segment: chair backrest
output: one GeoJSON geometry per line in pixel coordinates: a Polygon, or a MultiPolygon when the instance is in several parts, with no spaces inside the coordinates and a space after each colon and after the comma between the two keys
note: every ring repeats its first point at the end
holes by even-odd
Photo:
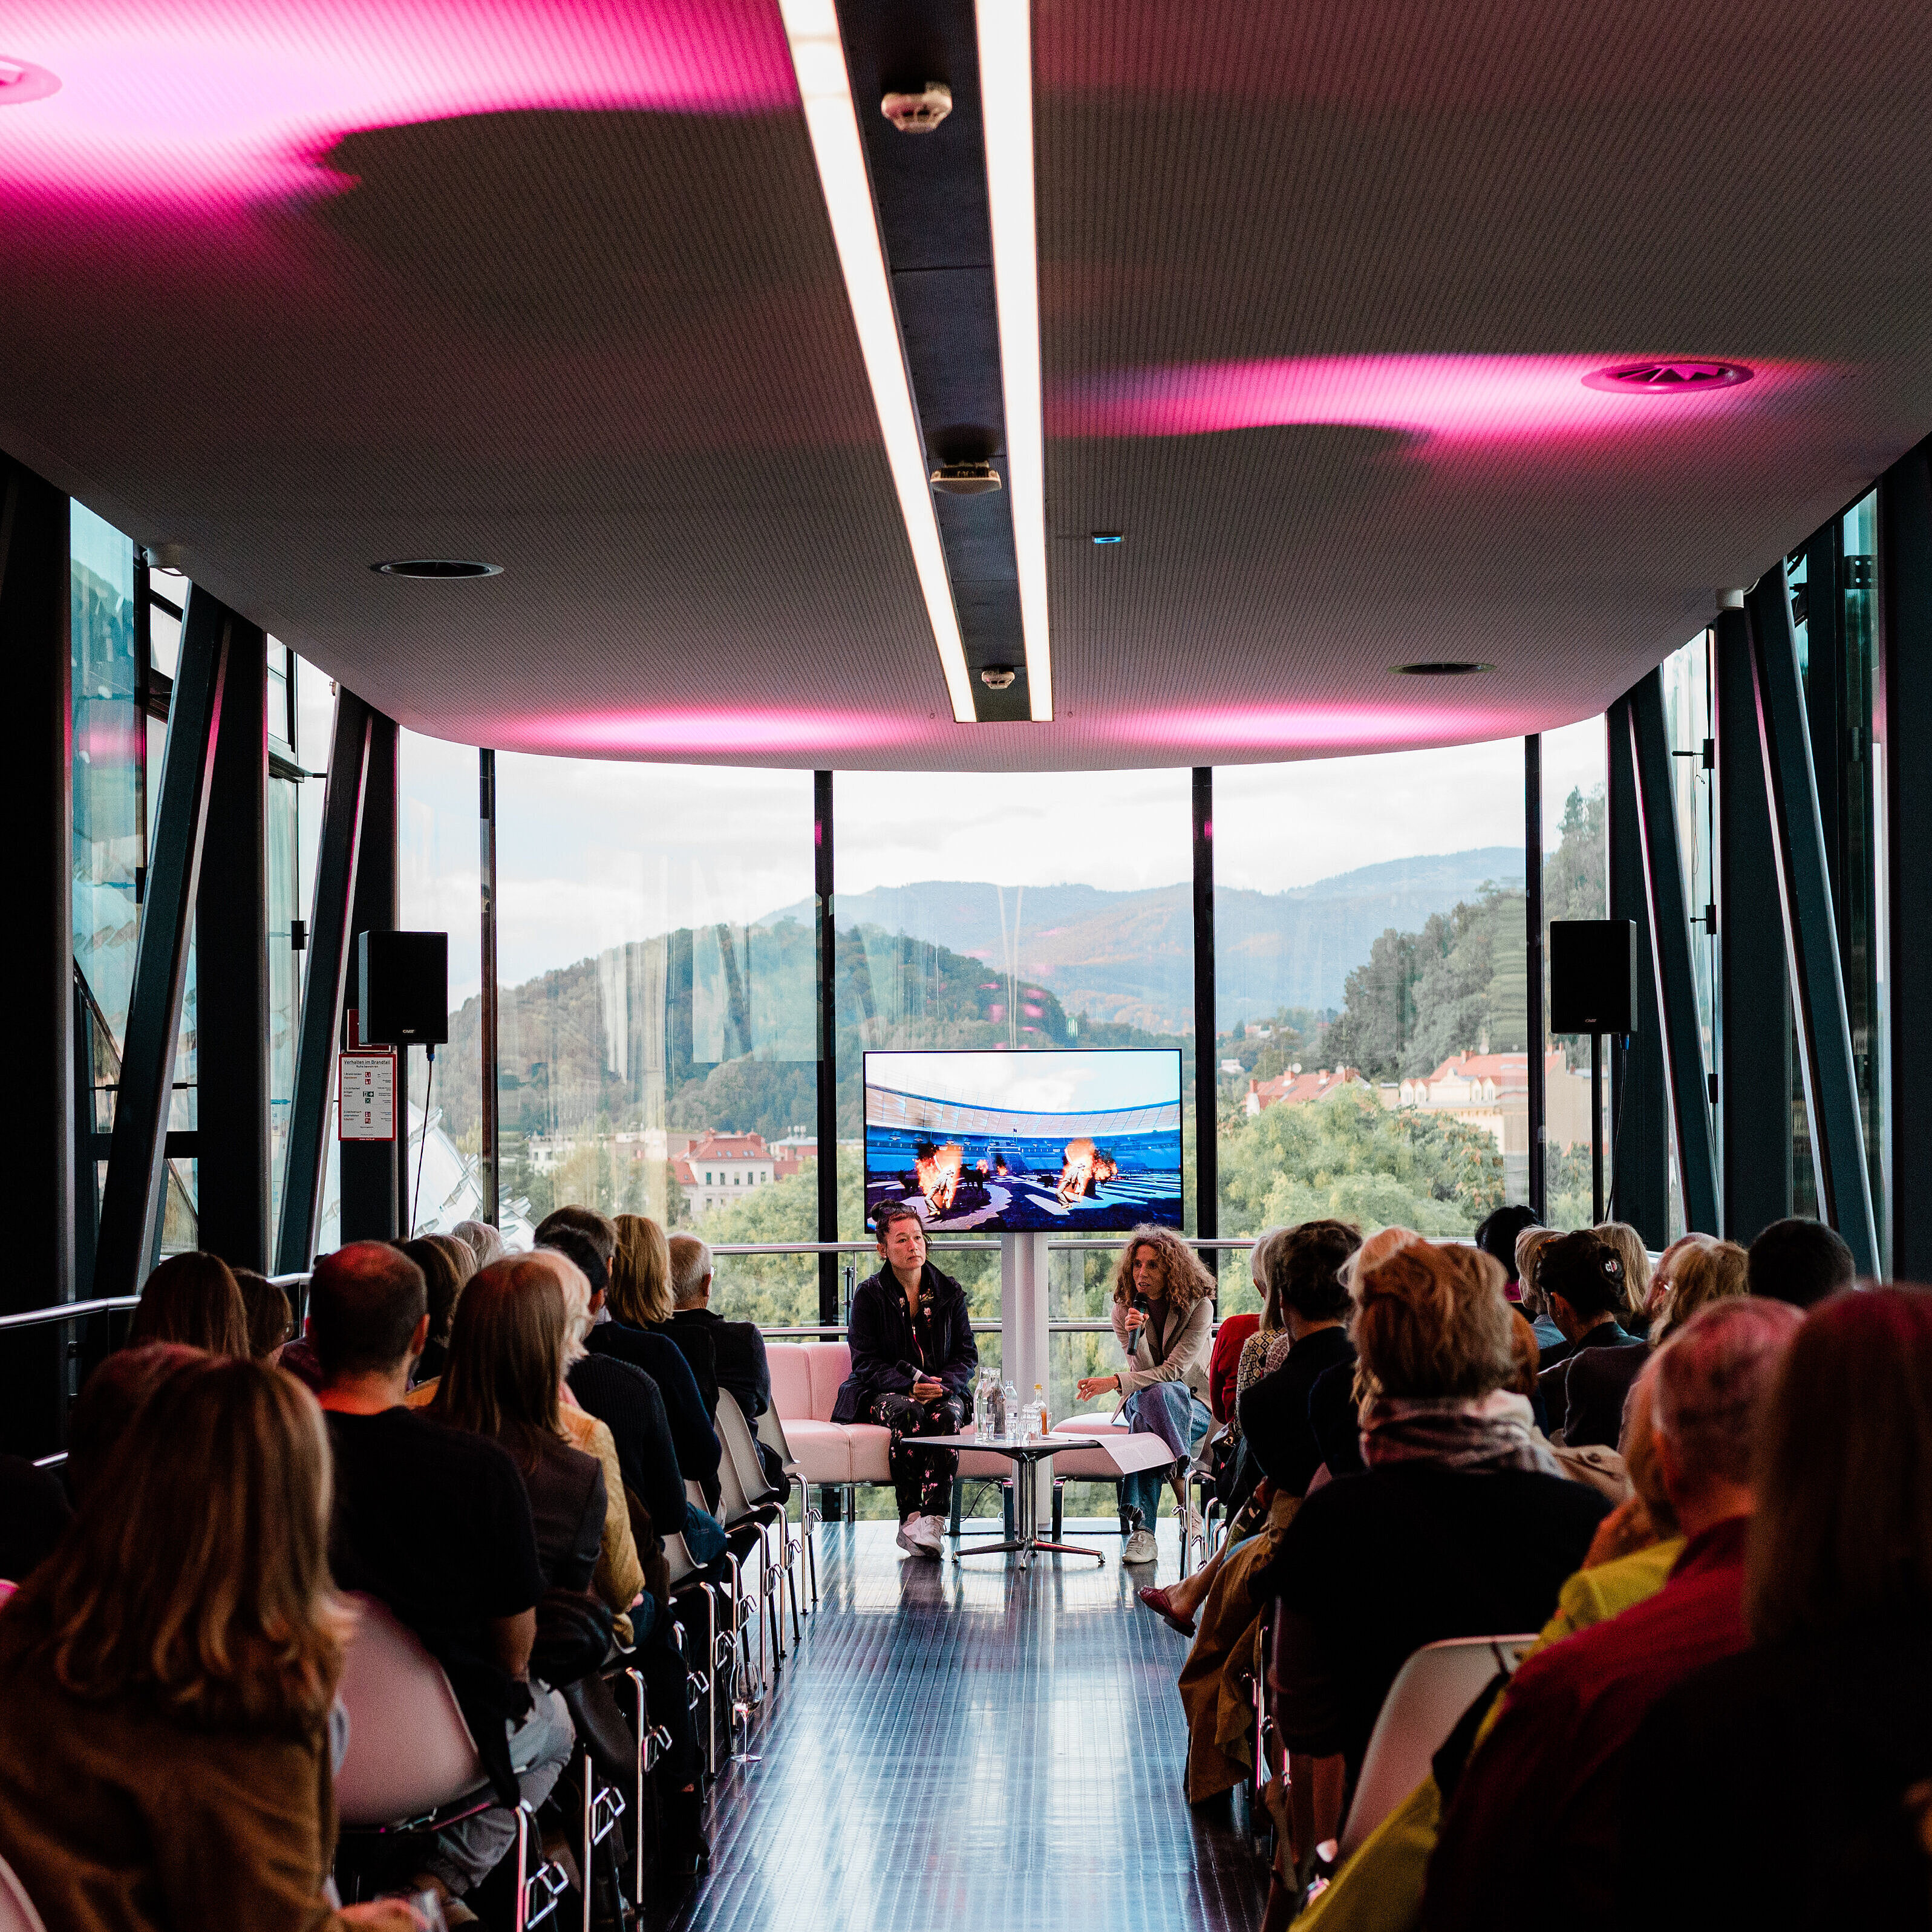
{"type": "Polygon", "coordinates": [[[4,1858],[0,1858],[0,1932],[47,1932],[44,1922],[14,1871],[4,1858]]]}
{"type": "Polygon", "coordinates": [[[359,1595],[350,1598],[358,1612],[356,1628],[348,1647],[339,1694],[350,1717],[350,1742],[334,1784],[338,1810],[344,1826],[378,1826],[422,1816],[482,1785],[487,1776],[446,1674],[418,1637],[376,1598],[359,1595]]]}
{"type": "MultiPolygon", "coordinates": [[[[722,1445],[725,1453],[721,1454],[718,1472],[720,1494],[717,1516],[728,1527],[742,1521],[749,1514],[752,1506],[727,1444],[723,1443],[722,1424],[718,1425],[722,1445]]],[[[736,1406],[728,1393],[720,1396],[719,1412],[727,1405],[736,1406]]]]}
{"type": "Polygon", "coordinates": [[[820,1421],[831,1420],[839,1388],[851,1372],[851,1356],[849,1346],[843,1341],[835,1341],[808,1344],[805,1351],[809,1369],[812,1396],[811,1418],[820,1421]]]}
{"type": "Polygon", "coordinates": [[[757,1440],[736,1399],[728,1392],[721,1392],[715,1418],[717,1432],[724,1453],[720,1463],[730,1462],[748,1504],[754,1508],[775,1499],[777,1494],[769,1483],[757,1450],[757,1440]]]}
{"type": "Polygon", "coordinates": [[[1406,1660],[1386,1695],[1367,1746],[1350,1810],[1340,1840],[1340,1857],[1348,1857],[1429,1774],[1432,1759],[1471,1705],[1498,1672],[1511,1676],[1536,1636],[1531,1634],[1447,1640],[1424,1646],[1406,1660]]]}
{"type": "Polygon", "coordinates": [[[807,1347],[797,1342],[773,1341],[767,1344],[767,1358],[771,1380],[771,1402],[767,1413],[790,1420],[813,1419],[812,1378],[807,1347]]]}
{"type": "Polygon", "coordinates": [[[679,1532],[661,1537],[668,1568],[669,1583],[673,1588],[698,1568],[691,1554],[682,1532],[679,1532]]]}
{"type": "Polygon", "coordinates": [[[789,1469],[796,1466],[796,1458],[790,1447],[775,1400],[766,1408],[758,1420],[755,1432],[759,1441],[777,1454],[782,1465],[789,1469]]]}

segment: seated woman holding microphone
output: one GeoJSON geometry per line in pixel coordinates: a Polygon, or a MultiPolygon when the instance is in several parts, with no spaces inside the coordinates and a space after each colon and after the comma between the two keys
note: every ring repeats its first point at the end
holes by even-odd
{"type": "Polygon", "coordinates": [[[916,1438],[958,1433],[964,1426],[979,1361],[962,1285],[929,1263],[923,1222],[910,1204],[896,1202],[880,1207],[874,1219],[882,1267],[854,1290],[848,1326],[852,1370],[840,1389],[831,1420],[844,1424],[864,1420],[890,1430],[890,1462],[901,1523],[896,1540],[907,1554],[937,1559],[943,1554],[943,1533],[958,1456],[950,1450],[920,1450],[916,1438]]]}
{"type": "Polygon", "coordinates": [[[1157,1557],[1154,1528],[1162,1483],[1172,1482],[1184,1530],[1189,1525],[1185,1470],[1195,1449],[1204,1438],[1213,1420],[1206,1400],[1213,1317],[1214,1277],[1178,1234],[1168,1229],[1144,1226],[1132,1234],[1115,1267],[1110,1314],[1126,1364],[1113,1375],[1083,1378],[1077,1386],[1081,1402],[1115,1390],[1126,1398],[1120,1406],[1134,1432],[1158,1433],[1174,1451],[1174,1465],[1130,1474],[1121,1483],[1123,1524],[1129,1532],[1123,1561],[1135,1564],[1154,1562],[1157,1557]]]}

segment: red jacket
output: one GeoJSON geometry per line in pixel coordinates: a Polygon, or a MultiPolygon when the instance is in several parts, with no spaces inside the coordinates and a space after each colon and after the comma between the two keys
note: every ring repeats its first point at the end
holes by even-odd
{"type": "Polygon", "coordinates": [[[1527,1660],[1510,1684],[1503,1712],[1456,1784],[1428,1868],[1421,1918],[1424,1932],[1535,1932],[1558,1925],[1567,1932],[1607,1932],[1611,1924],[1623,1772],[1633,1736],[1654,1703],[1702,1666],[1750,1647],[1741,1606],[1748,1518],[1732,1517],[1690,1539],[1663,1590],[1610,1619],[1560,1641],[1527,1660]]]}
{"type": "Polygon", "coordinates": [[[1258,1330],[1259,1314],[1244,1313],[1225,1318],[1216,1333],[1210,1355],[1209,1376],[1211,1413],[1216,1422],[1226,1422],[1232,1414],[1235,1396],[1235,1380],[1241,1352],[1246,1340],[1258,1330]]]}

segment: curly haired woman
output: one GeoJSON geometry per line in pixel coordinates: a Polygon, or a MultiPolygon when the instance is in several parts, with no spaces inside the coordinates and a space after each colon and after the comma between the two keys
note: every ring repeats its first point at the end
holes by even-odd
{"type": "Polygon", "coordinates": [[[1116,1390],[1126,1399],[1121,1406],[1136,1432],[1156,1432],[1174,1451],[1174,1465],[1131,1474],[1121,1484],[1123,1521],[1130,1532],[1123,1555],[1126,1563],[1151,1563],[1156,1559],[1153,1529],[1162,1481],[1172,1483],[1184,1523],[1186,1516],[1186,1465],[1212,1424],[1206,1398],[1213,1318],[1214,1278],[1190,1247],[1171,1229],[1143,1226],[1132,1233],[1114,1268],[1110,1314],[1126,1365],[1114,1375],[1084,1378],[1077,1385],[1082,1402],[1116,1390]]]}

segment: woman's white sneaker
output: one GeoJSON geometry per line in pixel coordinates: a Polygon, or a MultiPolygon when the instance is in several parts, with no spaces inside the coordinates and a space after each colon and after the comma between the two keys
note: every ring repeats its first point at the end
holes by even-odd
{"type": "Polygon", "coordinates": [[[1131,1564],[1146,1564],[1156,1562],[1157,1546],[1154,1536],[1144,1528],[1136,1531],[1126,1539],[1123,1553],[1123,1562],[1131,1564]]]}

